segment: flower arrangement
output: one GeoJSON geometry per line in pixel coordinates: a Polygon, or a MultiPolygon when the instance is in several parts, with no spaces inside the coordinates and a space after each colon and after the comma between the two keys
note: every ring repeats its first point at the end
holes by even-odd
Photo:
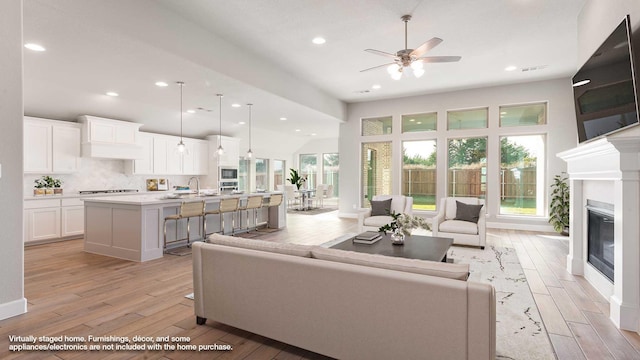
{"type": "Polygon", "coordinates": [[[62,181],[47,175],[41,176],[41,178],[34,180],[35,185],[34,186],[34,195],[45,195],[58,194],[62,194],[62,188],[61,190],[62,181]]]}
{"type": "Polygon", "coordinates": [[[387,231],[394,233],[402,233],[403,235],[410,236],[413,229],[418,228],[422,228],[426,230],[430,230],[430,224],[426,222],[424,218],[401,213],[397,213],[393,210],[390,215],[393,219],[390,223],[380,227],[378,231],[381,232],[387,233],[387,231]]]}
{"type": "Polygon", "coordinates": [[[290,178],[286,179],[292,184],[297,186],[298,191],[306,180],[306,176],[300,176],[297,170],[296,170],[292,168],[290,170],[290,178]]]}

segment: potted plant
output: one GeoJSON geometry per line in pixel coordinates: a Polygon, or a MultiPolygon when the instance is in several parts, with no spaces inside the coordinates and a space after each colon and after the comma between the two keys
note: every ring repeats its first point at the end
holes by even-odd
{"type": "Polygon", "coordinates": [[[63,193],[63,189],[61,188],[62,184],[62,182],[61,180],[56,178],[52,178],[51,184],[55,195],[62,195],[63,193]]]}
{"type": "Polygon", "coordinates": [[[551,199],[549,213],[549,223],[553,224],[554,230],[566,236],[569,236],[569,222],[570,206],[569,187],[566,176],[556,175],[551,186],[552,191],[551,194],[551,199]]]}
{"type": "Polygon", "coordinates": [[[392,233],[391,238],[393,245],[400,245],[404,244],[404,238],[411,235],[411,230],[417,228],[422,228],[426,230],[430,230],[430,224],[426,222],[424,218],[396,212],[392,210],[390,215],[393,219],[390,223],[380,227],[378,231],[386,233],[388,231],[392,233]]]}
{"type": "Polygon", "coordinates": [[[287,179],[291,184],[296,185],[297,189],[300,190],[300,188],[306,180],[306,178],[304,177],[299,176],[299,175],[298,171],[292,168],[290,170],[290,178],[287,179]]]}
{"type": "Polygon", "coordinates": [[[34,196],[40,196],[45,195],[46,182],[41,178],[39,179],[34,180],[35,185],[34,186],[34,196]]]}

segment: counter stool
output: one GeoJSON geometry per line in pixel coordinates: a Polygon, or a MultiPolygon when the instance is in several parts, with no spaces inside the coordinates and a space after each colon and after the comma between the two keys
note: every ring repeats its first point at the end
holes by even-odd
{"type": "MultiPolygon", "coordinates": [[[[282,202],[283,198],[283,194],[272,194],[269,199],[269,201],[264,204],[264,206],[269,207],[279,206],[282,202]]],[[[269,225],[267,220],[266,222],[262,224],[266,224],[267,228],[269,228],[269,225]]]]}
{"type": "Polygon", "coordinates": [[[185,240],[186,239],[177,239],[178,235],[178,221],[185,218],[187,219],[187,247],[190,247],[190,219],[193,217],[198,217],[202,218],[204,215],[205,205],[205,201],[196,201],[192,202],[181,202],[179,213],[174,215],[170,215],[165,217],[163,227],[164,242],[163,247],[163,253],[167,253],[167,244],[173,243],[185,240]],[[166,225],[168,220],[175,220],[176,228],[176,240],[169,243],[167,241],[167,230],[166,225]]]}
{"type": "MultiPolygon", "coordinates": [[[[249,210],[253,210],[254,216],[254,231],[257,227],[257,213],[258,215],[257,209],[262,208],[263,204],[263,200],[264,196],[262,195],[254,195],[248,197],[245,205],[239,208],[239,210],[245,210],[246,212],[247,223],[246,230],[250,232],[249,219],[249,210]]],[[[240,225],[241,227],[241,220],[240,225]]]]}
{"type": "MultiPolygon", "coordinates": [[[[204,228],[205,234],[206,237],[206,216],[211,215],[218,214],[220,217],[220,234],[224,234],[224,214],[237,211],[239,203],[239,198],[235,197],[231,198],[224,198],[220,200],[220,204],[218,209],[211,210],[204,213],[204,218],[205,224],[204,228]]],[[[232,213],[232,235],[235,228],[235,218],[232,213]]]]}

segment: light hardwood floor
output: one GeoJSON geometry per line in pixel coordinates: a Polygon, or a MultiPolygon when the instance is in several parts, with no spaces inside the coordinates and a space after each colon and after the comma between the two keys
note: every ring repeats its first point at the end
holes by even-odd
{"type": "MultiPolygon", "coordinates": [[[[203,326],[196,326],[191,301],[183,296],[193,291],[190,256],[169,256],[143,264],[83,253],[81,239],[28,247],[25,251],[25,295],[29,302],[29,313],[0,322],[0,359],[123,359],[130,358],[163,359],[217,358],[224,359],[327,359],[317,354],[221,324],[209,321],[203,326]],[[79,352],[8,353],[8,335],[52,336],[56,335],[85,336],[89,334],[127,336],[189,336],[192,344],[232,344],[234,351],[201,353],[187,352],[116,352],[83,353],[79,352]]],[[[489,229],[488,244],[515,248],[555,350],[559,359],[640,359],[640,335],[617,330],[608,319],[608,303],[583,278],[569,275],[564,268],[568,245],[566,240],[551,234],[489,229]]],[[[355,219],[338,219],[334,213],[314,215],[288,215],[288,227],[284,230],[261,234],[260,238],[269,241],[319,244],[356,229],[355,219]]]]}

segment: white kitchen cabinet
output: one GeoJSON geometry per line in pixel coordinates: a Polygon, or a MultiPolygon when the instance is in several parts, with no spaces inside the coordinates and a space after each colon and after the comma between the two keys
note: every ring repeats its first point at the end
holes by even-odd
{"type": "Polygon", "coordinates": [[[24,207],[25,239],[25,243],[44,240],[59,238],[61,233],[61,211],[59,199],[49,199],[43,200],[25,202],[24,207]]]}
{"type": "Polygon", "coordinates": [[[194,157],[195,174],[200,175],[208,175],[208,168],[209,142],[200,140],[195,143],[194,149],[195,159],[194,157]]]}
{"type": "Polygon", "coordinates": [[[153,160],[154,174],[168,174],[167,151],[167,141],[166,137],[154,136],[153,141],[153,160]]]}
{"type": "Polygon", "coordinates": [[[223,166],[235,167],[236,169],[239,165],[239,161],[240,153],[239,149],[240,139],[224,136],[219,136],[209,136],[208,138],[210,142],[209,145],[211,155],[215,160],[216,167],[223,166]],[[222,144],[224,154],[220,155],[216,152],[220,144],[222,144]]]}
{"type": "Polygon", "coordinates": [[[126,164],[128,173],[138,175],[145,175],[154,174],[154,138],[153,134],[140,132],[137,137],[137,143],[142,149],[142,157],[138,159],[133,160],[126,164]]]}
{"type": "Polygon", "coordinates": [[[24,173],[44,174],[57,173],[72,173],[78,171],[80,163],[80,125],[73,123],[27,117],[24,117],[24,173]]]}
{"type": "Polygon", "coordinates": [[[60,236],[64,237],[80,235],[84,235],[84,203],[79,199],[61,199],[61,231],[60,236]]]}
{"type": "Polygon", "coordinates": [[[70,173],[78,171],[80,164],[80,128],[76,126],[68,126],[54,125],[52,129],[52,145],[53,173],[70,173]]]}
{"type": "Polygon", "coordinates": [[[84,235],[84,205],[81,199],[74,198],[68,199],[43,199],[24,201],[24,239],[25,243],[36,242],[68,237],[78,237],[84,235]]]}

